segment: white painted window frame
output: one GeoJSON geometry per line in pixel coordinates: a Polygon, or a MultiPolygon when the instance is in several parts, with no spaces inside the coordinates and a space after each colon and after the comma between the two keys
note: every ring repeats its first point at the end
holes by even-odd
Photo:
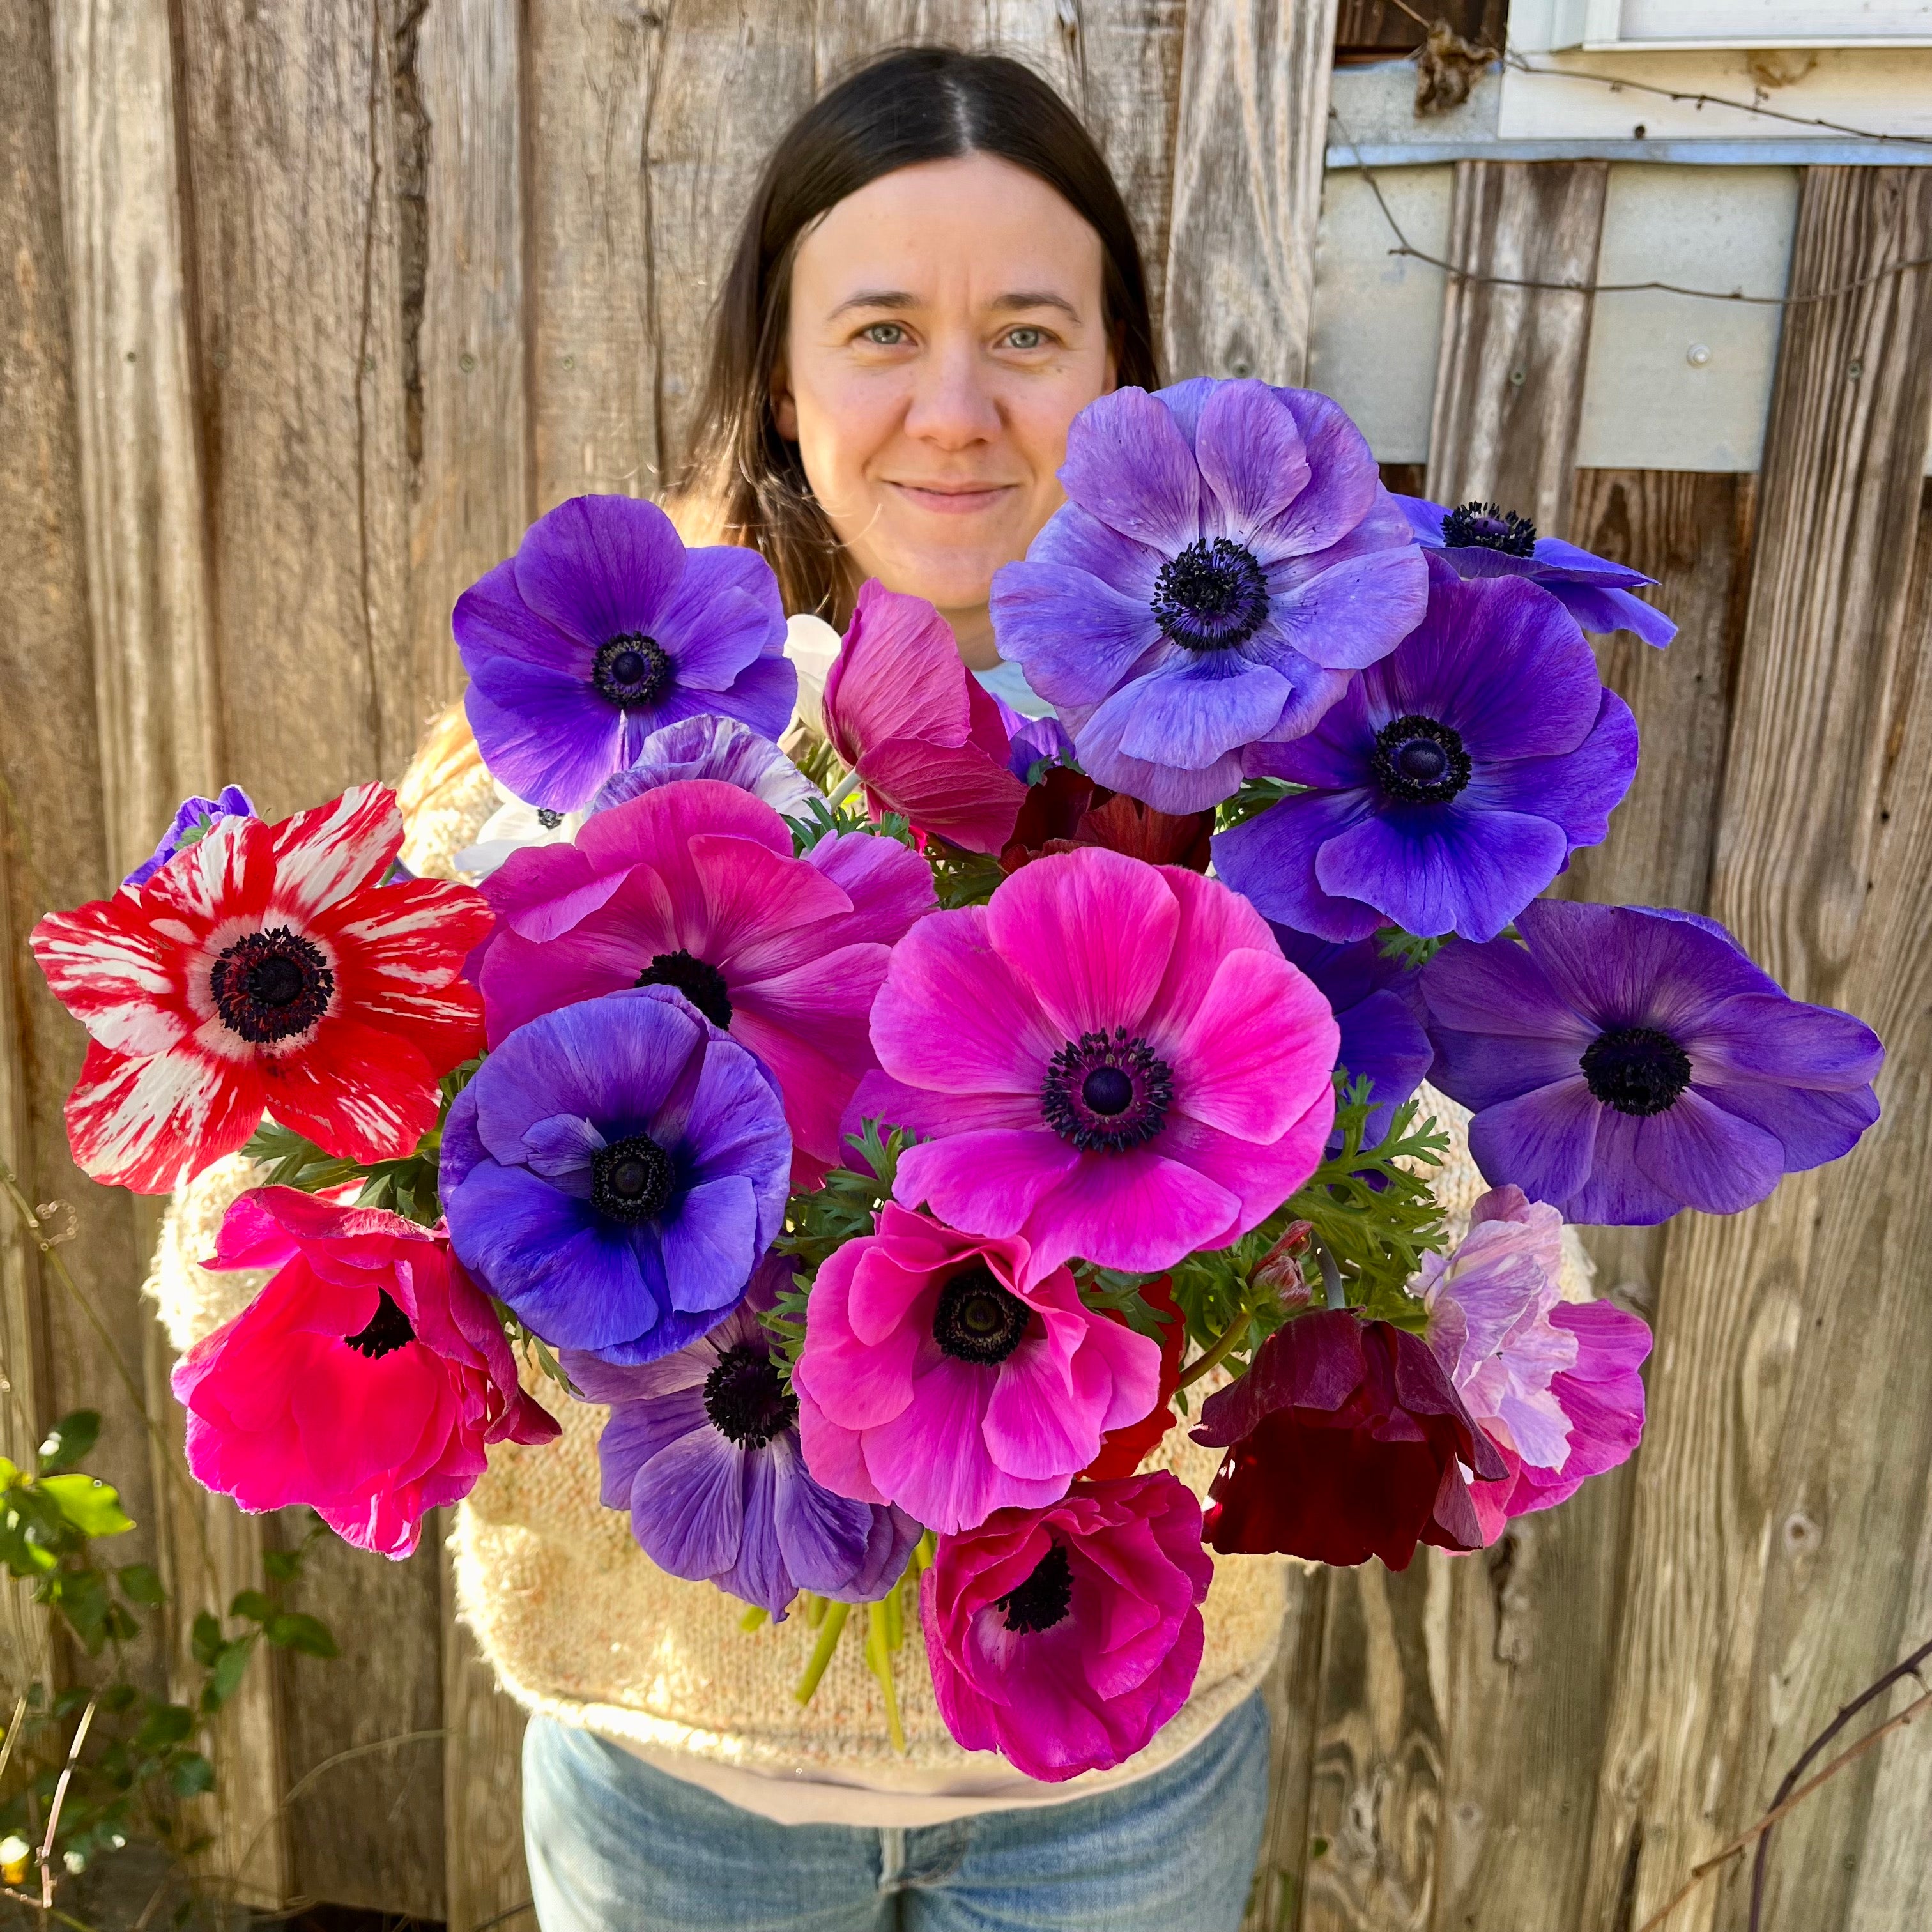
{"type": "Polygon", "coordinates": [[[1847,0],[1816,0],[1811,10],[1818,18],[1816,32],[1741,34],[1733,31],[1700,33],[1699,0],[1684,0],[1680,9],[1684,31],[1669,38],[1627,36],[1624,32],[1624,0],[1544,0],[1544,6],[1521,8],[1527,32],[1520,32],[1516,19],[1511,20],[1511,44],[1528,52],[1652,52],[1786,47],[1874,48],[1932,46],[1932,32],[1898,35],[1861,35],[1833,29],[1832,15],[1853,11],[1847,0]]]}

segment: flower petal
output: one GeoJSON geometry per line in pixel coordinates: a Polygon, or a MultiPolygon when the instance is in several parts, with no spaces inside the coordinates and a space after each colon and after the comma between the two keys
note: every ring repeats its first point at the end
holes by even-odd
{"type": "Polygon", "coordinates": [[[540,518],[526,531],[514,562],[517,589],[531,610],[593,648],[621,634],[648,634],[671,598],[686,569],[686,550],[669,517],[656,505],[641,499],[608,495],[572,497],[540,518]]]}
{"type": "Polygon", "coordinates": [[[1600,1124],[1608,1111],[1594,1098],[1580,1072],[1486,1108],[1474,1116],[1469,1127],[1470,1150],[1483,1175],[1493,1186],[1513,1184],[1531,1198],[1562,1205],[1577,1192],[1592,1171],[1600,1124]]]}
{"type": "Polygon", "coordinates": [[[1199,535],[1201,478],[1192,454],[1163,404],[1143,390],[1130,386],[1105,394],[1082,412],[1068,434],[1066,459],[1058,474],[1070,499],[1108,526],[1172,554],[1199,535]]]}

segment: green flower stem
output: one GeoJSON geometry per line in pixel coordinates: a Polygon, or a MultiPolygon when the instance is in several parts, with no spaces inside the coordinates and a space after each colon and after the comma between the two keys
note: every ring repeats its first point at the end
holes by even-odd
{"type": "Polygon", "coordinates": [[[884,1699],[888,1733],[895,1752],[902,1756],[907,1754],[907,1747],[899,1711],[887,1632],[887,1609],[884,1601],[868,1604],[867,1664],[880,1684],[884,1699]]]}
{"type": "Polygon", "coordinates": [[[1176,1384],[1177,1391],[1185,1389],[1209,1374],[1245,1340],[1252,1324],[1251,1318],[1245,1311],[1227,1327],[1210,1347],[1190,1364],[1180,1376],[1176,1384]]]}
{"type": "Polygon", "coordinates": [[[917,1571],[921,1572],[932,1566],[936,1558],[936,1537],[932,1531],[926,1530],[912,1552],[912,1562],[917,1571]]]}
{"type": "Polygon", "coordinates": [[[754,1606],[746,1610],[740,1620],[740,1627],[741,1630],[748,1633],[754,1631],[762,1627],[769,1619],[769,1613],[763,1606],[754,1606]]]}
{"type": "Polygon", "coordinates": [[[817,1642],[804,1673],[794,1694],[796,1700],[802,1706],[810,1702],[829,1664],[847,1620],[851,1606],[843,1602],[832,1601],[826,1605],[817,1642]]]}
{"type": "Polygon", "coordinates": [[[836,813],[841,805],[858,790],[861,782],[859,772],[855,769],[848,772],[830,794],[827,802],[831,810],[836,813]]]}
{"type": "Polygon", "coordinates": [[[900,1582],[894,1583],[880,1605],[886,1648],[895,1652],[902,1646],[904,1633],[903,1599],[900,1582]]]}
{"type": "Polygon", "coordinates": [[[807,1592],[802,1593],[802,1612],[808,1628],[817,1630],[823,1624],[826,1612],[827,1599],[815,1593],[807,1592]]]}

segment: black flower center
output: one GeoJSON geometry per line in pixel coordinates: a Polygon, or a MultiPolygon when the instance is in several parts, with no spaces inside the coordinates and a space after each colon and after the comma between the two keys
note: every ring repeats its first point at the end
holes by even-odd
{"type": "Polygon", "coordinates": [[[594,1154],[592,1163],[592,1203],[602,1214],[624,1226],[638,1225],[655,1218],[669,1202],[675,1188],[675,1170],[670,1155],[646,1134],[635,1134],[616,1142],[594,1154]]]}
{"type": "Polygon", "coordinates": [[[651,704],[661,698],[674,679],[674,667],[668,653],[653,639],[635,632],[615,636],[598,648],[592,670],[592,686],[607,700],[621,708],[635,708],[651,704]]]}
{"type": "Polygon", "coordinates": [[[1070,1558],[1066,1546],[1055,1541],[1026,1580],[1013,1590],[996,1600],[996,1607],[1004,1613],[1007,1628],[1016,1634],[1035,1634],[1051,1629],[1065,1619],[1070,1610],[1072,1580],[1070,1558]]]}
{"type": "Polygon", "coordinates": [[[1450,727],[1424,716],[1412,714],[1394,719],[1378,733],[1370,766],[1382,790],[1394,798],[1412,802],[1442,802],[1454,797],[1469,783],[1473,766],[1460,734],[1450,727]]]}
{"type": "Polygon", "coordinates": [[[286,927],[273,927],[243,935],[218,957],[211,971],[210,992],[218,1015],[226,1026],[254,1045],[268,1044],[304,1033],[326,1013],[336,984],[333,974],[316,945],[286,927]]]}
{"type": "Polygon", "coordinates": [[[666,986],[680,992],[703,1015],[719,1029],[728,1029],[733,1014],[726,981],[719,969],[682,950],[654,956],[635,981],[636,986],[666,986]]]}
{"type": "Polygon", "coordinates": [[[548,808],[538,808],[535,813],[539,824],[545,830],[555,830],[562,824],[565,814],[548,808]]]}
{"type": "Polygon", "coordinates": [[[979,1262],[950,1278],[943,1287],[934,1316],[933,1336],[943,1352],[952,1358],[981,1365],[997,1365],[1012,1354],[1026,1336],[1032,1312],[1024,1301],[999,1283],[986,1264],[979,1262]]]}
{"type": "Polygon", "coordinates": [[[1238,646],[1257,631],[1268,615],[1268,596],[1265,576],[1258,560],[1246,548],[1226,537],[1197,540],[1161,566],[1150,607],[1166,636],[1192,651],[1210,651],[1238,646]]]}
{"type": "Polygon", "coordinates": [[[1050,1060],[1042,1090],[1042,1115],[1048,1125],[1082,1150],[1120,1151],[1143,1144],[1159,1133],[1173,1095],[1172,1070],[1145,1043],[1120,1028],[1111,1036],[1103,1031],[1089,1032],[1070,1043],[1050,1060]]]}
{"type": "Polygon", "coordinates": [[[732,1444],[748,1449],[762,1449],[795,1424],[798,1412],[797,1398],[784,1385],[776,1364],[764,1350],[742,1343],[724,1351],[704,1383],[704,1403],[708,1418],[716,1429],[732,1444]]]}
{"type": "Polygon", "coordinates": [[[386,1290],[380,1291],[378,1310],[361,1330],[344,1338],[346,1346],[370,1360],[379,1360],[416,1339],[414,1329],[406,1312],[386,1290]]]}
{"type": "Polygon", "coordinates": [[[1481,547],[1516,556],[1532,556],[1538,536],[1533,520],[1502,509],[1494,502],[1472,500],[1457,506],[1444,515],[1442,542],[1448,548],[1481,547]]]}
{"type": "Polygon", "coordinates": [[[1601,1102],[1622,1113],[1642,1118],[1667,1111],[1690,1084],[1693,1070],[1688,1056],[1674,1040],[1658,1030],[1640,1027],[1616,1027],[1604,1030],[1583,1052],[1580,1064],[1591,1093],[1601,1102]]]}

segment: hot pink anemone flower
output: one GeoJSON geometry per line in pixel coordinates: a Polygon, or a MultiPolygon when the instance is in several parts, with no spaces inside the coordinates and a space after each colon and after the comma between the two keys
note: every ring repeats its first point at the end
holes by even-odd
{"type": "Polygon", "coordinates": [[[1159,1471],[1119,1480],[1078,1484],[1064,1499],[1040,1511],[1001,1510],[976,1532],[939,1539],[935,1562],[922,1580],[921,1614],[938,1708],[951,1735],[965,1749],[997,1750],[1030,1778],[1050,1783],[1120,1764],[1140,1751],[1187,1699],[1202,1658],[1204,1633],[1200,1607],[1212,1578],[1213,1563],[1201,1546],[1202,1515],[1196,1498],[1170,1472],[1159,1471]]]}
{"type": "Polygon", "coordinates": [[[512,1353],[490,1303],[452,1259],[445,1235],[386,1211],[350,1208],[278,1186],[246,1193],[228,1210],[210,1268],[278,1270],[244,1311],[202,1340],[175,1367],[173,1390],[187,1409],[186,1458],[196,1480],[252,1512],[309,1504],[350,1544],[399,1559],[416,1550],[424,1513],[466,1496],[485,1468],[485,1444],[507,1438],[537,1444],[557,1436],[558,1424],[518,1386],[512,1353]]]}
{"type": "Polygon", "coordinates": [[[828,836],[800,859],[783,818],[769,805],[731,784],[693,779],[673,782],[590,818],[573,843],[515,851],[483,887],[502,923],[483,954],[479,975],[490,1045],[536,1016],[627,987],[669,986],[765,1064],[778,1082],[794,1144],[794,1186],[814,1187],[841,1156],[840,1118],[862,1074],[876,1066],[866,1020],[894,943],[934,904],[931,872],[919,856],[896,841],[863,832],[828,836]]]}
{"type": "Polygon", "coordinates": [[[1260,916],[1226,886],[1180,868],[1152,866],[1102,849],[1088,848],[1040,859],[1003,882],[986,906],[934,914],[900,942],[872,1014],[872,1036],[882,1070],[862,1083],[850,1114],[880,1118],[923,1138],[899,1160],[895,1196],[972,1234],[1027,1242],[1026,1280],[1037,1280],[1076,1255],[1100,1266],[1155,1273],[1199,1249],[1226,1246],[1274,1211],[1315,1169],[1332,1121],[1337,1028],[1325,999],[1282,952],[1260,916]]]}
{"type": "Polygon", "coordinates": [[[996,701],[967,670],[950,627],[926,600],[890,592],[874,579],[862,586],[838,656],[826,677],[824,716],[833,749],[862,782],[874,815],[901,812],[916,827],[976,853],[997,854],[1010,838],[1027,788],[1008,768],[1009,738],[996,701]]]}
{"type": "Polygon", "coordinates": [[[856,1501],[895,1504],[942,1534],[976,1527],[997,1508],[1052,1503],[1099,1452],[1105,1432],[1140,1421],[1156,1406],[1161,1359],[1159,1344],[1086,1309],[1064,1266],[1022,1287],[1027,1249],[1022,1241],[974,1239],[888,1203],[874,1234],[846,1243],[821,1266],[808,1304],[806,1341],[793,1374],[803,1450],[814,1479],[856,1501]]]}
{"type": "Polygon", "coordinates": [[[31,944],[53,991],[92,1036],[82,1073],[66,1107],[75,1159],[96,1180],[148,1193],[166,1192],[243,1144],[266,1112],[336,1156],[365,1162],[408,1154],[437,1118],[440,1076],[482,1048],[481,1005],[460,976],[465,959],[492,924],[488,904],[470,887],[424,879],[382,884],[404,836],[393,792],[372,783],[272,826],[240,814],[219,818],[197,842],[172,856],[142,884],[39,922],[31,944]]]}

